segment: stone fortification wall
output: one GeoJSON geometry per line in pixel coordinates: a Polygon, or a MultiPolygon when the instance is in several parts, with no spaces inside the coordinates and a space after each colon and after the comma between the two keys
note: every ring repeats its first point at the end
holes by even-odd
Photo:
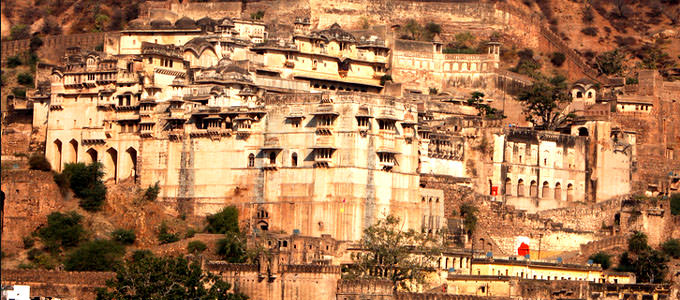
{"type": "Polygon", "coordinates": [[[92,299],[96,299],[96,289],[105,286],[106,281],[114,277],[115,273],[109,272],[70,272],[39,270],[18,270],[2,269],[2,285],[31,285],[31,297],[55,297],[65,299],[81,299],[85,300],[92,299]]]}
{"type": "Polygon", "coordinates": [[[564,208],[541,211],[536,214],[540,219],[550,220],[555,223],[560,223],[565,228],[570,228],[582,231],[591,231],[595,232],[601,229],[603,221],[607,224],[612,224],[614,220],[614,216],[619,209],[621,202],[624,197],[620,197],[610,200],[588,205],[581,203],[576,203],[577,206],[564,208]]]}
{"type": "MultiPolygon", "coordinates": [[[[41,59],[56,62],[64,55],[66,48],[71,47],[80,47],[86,49],[92,49],[99,45],[103,45],[106,35],[116,35],[116,32],[98,32],[96,33],[89,33],[66,35],[59,35],[43,37],[43,44],[38,53],[41,59]]],[[[2,42],[1,46],[2,52],[2,59],[3,61],[10,57],[29,50],[30,40],[21,40],[2,42]]]]}
{"type": "Polygon", "coordinates": [[[22,238],[31,234],[38,224],[45,224],[47,220],[47,215],[62,208],[63,202],[58,186],[54,183],[52,173],[33,170],[2,170],[2,190],[5,194],[5,200],[2,224],[3,228],[2,237],[2,248],[5,253],[11,253],[23,246],[22,238]]]}
{"type": "Polygon", "coordinates": [[[618,236],[613,236],[594,241],[589,242],[580,246],[580,254],[585,257],[589,257],[591,255],[600,251],[606,250],[618,247],[621,248],[626,248],[629,237],[629,235],[616,235],[618,236]]]}

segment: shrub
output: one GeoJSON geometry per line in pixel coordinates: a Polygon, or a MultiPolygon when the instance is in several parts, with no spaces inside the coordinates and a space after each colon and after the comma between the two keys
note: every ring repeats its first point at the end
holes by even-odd
{"type": "Polygon", "coordinates": [[[37,36],[33,36],[31,39],[29,44],[30,52],[34,52],[38,50],[44,44],[43,40],[39,37],[37,36]]]}
{"type": "Polygon", "coordinates": [[[135,250],[131,256],[133,261],[139,261],[154,256],[152,252],[149,250],[135,250]]]}
{"type": "Polygon", "coordinates": [[[14,87],[12,90],[12,94],[17,98],[22,98],[22,99],[26,97],[26,89],[22,87],[14,87]]]}
{"type": "Polygon", "coordinates": [[[74,211],[66,213],[55,212],[49,215],[47,225],[38,229],[37,233],[48,250],[55,252],[61,247],[66,248],[77,246],[83,238],[86,233],[81,224],[82,216],[74,211]]]}
{"type": "Polygon", "coordinates": [[[391,76],[391,75],[386,74],[386,75],[381,76],[380,81],[380,85],[384,86],[387,81],[391,81],[390,82],[393,80],[391,76]]]}
{"type": "Polygon", "coordinates": [[[36,257],[37,257],[43,253],[38,249],[33,248],[27,252],[27,258],[32,261],[36,259],[36,257]]]}
{"type": "Polygon", "coordinates": [[[539,76],[537,71],[541,68],[541,64],[533,58],[534,54],[532,49],[525,49],[518,52],[519,59],[518,63],[515,67],[511,69],[511,71],[533,77],[539,76]]]}
{"type": "Polygon", "coordinates": [[[229,233],[239,233],[238,220],[238,209],[234,206],[228,206],[218,213],[206,217],[208,225],[204,230],[210,233],[218,233],[222,234],[229,233]]]}
{"type": "Polygon", "coordinates": [[[562,66],[566,59],[566,57],[563,53],[559,52],[553,52],[551,56],[551,62],[554,66],[558,67],[562,66]]]}
{"type": "Polygon", "coordinates": [[[676,259],[680,258],[680,240],[676,239],[670,239],[666,241],[661,245],[662,252],[667,255],[676,259]]]}
{"type": "Polygon", "coordinates": [[[594,19],[594,15],[593,10],[591,6],[587,6],[583,11],[583,19],[582,17],[583,22],[587,24],[591,24],[592,23],[594,19]]]}
{"type": "Polygon", "coordinates": [[[33,269],[36,267],[33,264],[21,262],[17,267],[19,269],[24,270],[33,269]]]}
{"type": "Polygon", "coordinates": [[[187,247],[187,251],[192,254],[197,254],[202,252],[206,250],[207,249],[207,245],[204,243],[200,241],[193,241],[189,243],[187,247]]]}
{"type": "Polygon", "coordinates": [[[29,168],[33,170],[49,171],[51,170],[51,166],[50,164],[45,157],[46,156],[36,153],[35,153],[30,156],[29,161],[29,168]]]}
{"type": "Polygon", "coordinates": [[[178,234],[170,232],[168,227],[166,223],[164,222],[158,227],[157,237],[160,243],[161,244],[165,244],[172,243],[180,240],[178,234]]]}
{"type": "Polygon", "coordinates": [[[62,30],[63,31],[61,27],[58,23],[55,17],[51,16],[49,16],[44,19],[44,22],[40,30],[40,32],[46,35],[58,35],[62,34],[62,30]]]}
{"type": "Polygon", "coordinates": [[[228,234],[224,238],[219,240],[217,244],[217,252],[222,258],[231,263],[242,263],[246,261],[246,248],[243,239],[240,235],[232,234],[228,234]]]}
{"type": "Polygon", "coordinates": [[[152,202],[156,200],[160,191],[159,183],[157,181],[153,186],[149,186],[145,191],[143,196],[143,200],[148,201],[152,201],[152,202]]]}
{"type": "Polygon", "coordinates": [[[625,83],[627,84],[625,85],[638,84],[638,78],[634,77],[627,77],[625,83]]]}
{"type": "Polygon", "coordinates": [[[26,25],[22,24],[18,24],[11,27],[10,32],[10,37],[12,40],[16,40],[27,39],[30,37],[30,31],[29,33],[30,28],[26,25]]]}
{"type": "Polygon", "coordinates": [[[48,254],[44,253],[40,253],[36,255],[35,255],[33,259],[34,264],[43,269],[53,269],[56,267],[57,263],[56,259],[48,254]]]}
{"type": "Polygon", "coordinates": [[[680,193],[675,193],[671,195],[670,202],[671,211],[672,215],[680,215],[680,193]]]}
{"type": "Polygon", "coordinates": [[[593,261],[594,263],[599,264],[600,264],[603,270],[608,270],[611,265],[611,255],[601,251],[597,253],[590,256],[589,259],[593,261]]]}
{"type": "Polygon", "coordinates": [[[88,165],[81,163],[69,163],[65,165],[63,173],[67,176],[69,182],[69,186],[76,196],[80,199],[79,203],[82,208],[89,211],[98,211],[106,197],[106,187],[102,180],[104,174],[102,170],[102,164],[95,162],[88,165]]]}
{"type": "Polygon", "coordinates": [[[69,184],[69,179],[67,175],[63,173],[54,173],[53,178],[53,179],[55,183],[59,188],[62,195],[64,196],[68,193],[70,182],[69,184]]]}
{"type": "Polygon", "coordinates": [[[22,64],[22,62],[19,57],[15,55],[16,56],[11,56],[7,58],[6,63],[7,67],[12,68],[14,68],[22,64]]]}
{"type": "Polygon", "coordinates": [[[29,86],[33,85],[34,81],[33,75],[29,73],[25,73],[25,72],[17,75],[17,82],[22,85],[29,86]]]}
{"type": "Polygon", "coordinates": [[[438,93],[438,89],[433,87],[430,87],[429,90],[429,94],[432,95],[437,95],[438,93]]]}
{"type": "Polygon", "coordinates": [[[582,33],[589,36],[597,36],[598,33],[598,29],[595,27],[586,27],[581,30],[582,33]]]}
{"type": "Polygon", "coordinates": [[[32,237],[28,236],[24,236],[22,242],[23,240],[23,245],[24,249],[29,249],[33,247],[35,243],[35,241],[32,237]]]}
{"type": "Polygon", "coordinates": [[[121,257],[125,254],[125,250],[123,246],[110,240],[94,240],[83,244],[68,255],[64,263],[65,269],[69,271],[112,271],[120,262],[121,257]]]}
{"type": "Polygon", "coordinates": [[[135,242],[136,238],[136,234],[135,234],[134,230],[129,230],[121,228],[114,230],[111,234],[113,240],[120,243],[124,245],[131,245],[135,242]]]}
{"type": "Polygon", "coordinates": [[[597,68],[602,74],[611,75],[618,74],[623,71],[623,65],[624,55],[618,52],[618,50],[612,50],[614,51],[605,52],[601,54],[596,57],[596,64],[597,68]]]}
{"type": "Polygon", "coordinates": [[[188,228],[186,234],[185,233],[185,238],[191,238],[195,236],[196,230],[192,228],[188,228]]]}
{"type": "Polygon", "coordinates": [[[264,17],[265,13],[264,11],[260,10],[256,11],[258,12],[252,13],[251,12],[251,16],[250,14],[251,19],[256,20],[260,20],[264,17]]]}

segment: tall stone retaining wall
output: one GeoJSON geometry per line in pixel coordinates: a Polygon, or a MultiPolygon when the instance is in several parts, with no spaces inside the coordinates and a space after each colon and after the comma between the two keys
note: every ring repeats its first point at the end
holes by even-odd
{"type": "Polygon", "coordinates": [[[96,290],[105,286],[106,281],[114,277],[116,273],[108,272],[70,272],[39,270],[17,270],[3,269],[1,282],[3,286],[8,285],[29,285],[31,288],[31,297],[49,297],[67,299],[96,299],[96,290]]]}
{"type": "MultiPolygon", "coordinates": [[[[99,45],[103,45],[106,35],[117,35],[117,32],[97,32],[95,33],[88,33],[65,35],[61,35],[47,36],[42,38],[43,44],[38,53],[41,58],[55,62],[64,55],[65,51],[68,47],[80,47],[86,49],[93,49],[99,45]]],[[[3,61],[10,57],[30,50],[30,39],[25,40],[19,40],[2,42],[1,47],[2,52],[1,56],[3,61]]]]}

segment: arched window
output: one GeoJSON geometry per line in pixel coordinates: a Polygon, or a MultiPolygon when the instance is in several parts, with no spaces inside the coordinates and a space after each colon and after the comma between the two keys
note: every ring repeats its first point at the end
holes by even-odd
{"type": "Polygon", "coordinates": [[[248,160],[248,167],[254,167],[255,165],[255,155],[251,153],[250,155],[249,153],[248,160]]]}
{"type": "Polygon", "coordinates": [[[592,95],[592,91],[590,91],[587,93],[587,97],[590,98],[594,97],[592,95]]]}
{"type": "Polygon", "coordinates": [[[506,178],[505,182],[504,193],[506,195],[510,195],[512,194],[511,189],[512,191],[512,183],[510,178],[506,178]]]}
{"type": "Polygon", "coordinates": [[[572,200],[573,202],[573,186],[570,182],[567,187],[567,201],[571,202],[572,200]]]}
{"type": "Polygon", "coordinates": [[[561,185],[558,181],[555,186],[554,195],[554,199],[559,201],[562,200],[561,191],[561,185]]]}
{"type": "Polygon", "coordinates": [[[537,182],[533,180],[532,180],[530,184],[530,197],[535,198],[533,197],[538,197],[537,192],[537,182]]]}
{"type": "Polygon", "coordinates": [[[271,151],[269,156],[270,164],[272,164],[272,165],[276,163],[276,153],[273,151],[271,151]]]}
{"type": "Polygon", "coordinates": [[[582,98],[583,96],[582,92],[578,91],[576,95],[576,98],[582,98]]]}
{"type": "Polygon", "coordinates": [[[545,181],[542,186],[542,198],[545,199],[549,199],[549,183],[546,181],[545,181]]]}
{"type": "Polygon", "coordinates": [[[298,164],[298,157],[297,153],[293,153],[291,156],[291,166],[296,167],[298,164]]]}
{"type": "Polygon", "coordinates": [[[579,130],[579,136],[589,136],[588,131],[588,129],[584,127],[580,127],[579,130]]]}
{"type": "Polygon", "coordinates": [[[523,179],[519,179],[517,187],[517,196],[522,197],[525,195],[524,190],[524,183],[523,179]]]}

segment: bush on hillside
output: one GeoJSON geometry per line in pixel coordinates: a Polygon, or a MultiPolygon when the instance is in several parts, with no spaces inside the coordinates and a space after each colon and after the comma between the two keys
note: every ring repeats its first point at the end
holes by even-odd
{"type": "Polygon", "coordinates": [[[134,230],[130,230],[122,228],[121,228],[114,230],[111,234],[112,239],[117,242],[124,245],[131,245],[135,242],[136,238],[136,234],[135,234],[134,230]]]}
{"type": "Polygon", "coordinates": [[[101,163],[95,162],[88,165],[81,163],[69,163],[64,166],[64,171],[61,173],[65,174],[68,179],[69,185],[74,194],[80,199],[79,203],[82,208],[89,211],[98,211],[106,198],[106,187],[102,181],[103,173],[101,163]]]}
{"type": "Polygon", "coordinates": [[[198,254],[201,253],[207,249],[207,245],[201,241],[192,241],[187,245],[187,249],[188,253],[194,254],[198,254]]]}
{"type": "Polygon", "coordinates": [[[32,248],[35,244],[35,240],[31,237],[30,236],[27,236],[23,237],[23,245],[24,249],[28,249],[32,248]]]}
{"type": "Polygon", "coordinates": [[[215,214],[206,217],[208,225],[205,229],[206,232],[213,233],[223,234],[228,233],[239,233],[238,220],[238,209],[234,206],[228,206],[221,211],[215,214]]]}
{"type": "Polygon", "coordinates": [[[164,222],[158,227],[157,237],[160,244],[166,244],[176,242],[180,239],[178,234],[170,232],[169,228],[165,222],[164,222]]]}
{"type": "Polygon", "coordinates": [[[10,68],[14,68],[21,65],[22,63],[21,59],[18,56],[14,55],[16,56],[11,56],[7,58],[6,63],[7,67],[10,68]]]}
{"type": "Polygon", "coordinates": [[[598,33],[598,29],[595,27],[586,27],[581,30],[582,33],[589,36],[597,36],[598,33]]]}
{"type": "Polygon", "coordinates": [[[680,193],[675,193],[671,195],[670,202],[671,211],[672,215],[680,215],[680,193]]]}
{"type": "Polygon", "coordinates": [[[242,236],[237,234],[228,234],[222,239],[218,240],[217,247],[217,254],[221,256],[225,260],[231,263],[243,263],[247,260],[246,251],[246,246],[244,240],[242,236]]]}
{"type": "Polygon", "coordinates": [[[51,165],[47,160],[44,155],[36,153],[35,153],[30,156],[29,161],[29,168],[33,170],[48,171],[52,170],[51,169],[51,165]]]}
{"type": "Polygon", "coordinates": [[[125,248],[119,244],[109,240],[94,240],[83,244],[68,255],[64,263],[64,266],[67,271],[112,271],[120,262],[125,252],[125,248]]]}
{"type": "Polygon", "coordinates": [[[551,60],[550,60],[553,65],[557,67],[561,67],[565,61],[566,60],[566,56],[561,52],[553,52],[551,56],[551,60]]]}
{"type": "Polygon", "coordinates": [[[17,82],[22,85],[28,86],[32,86],[34,82],[34,78],[32,74],[23,72],[25,73],[19,73],[17,76],[17,82]]]}
{"type": "Polygon", "coordinates": [[[16,87],[12,88],[12,93],[16,98],[25,99],[26,97],[26,89],[22,87],[16,87]]]}
{"type": "Polygon", "coordinates": [[[66,213],[56,212],[48,215],[47,224],[37,230],[37,234],[47,249],[52,252],[56,252],[61,248],[67,249],[78,245],[85,235],[85,231],[81,223],[83,217],[74,211],[66,213]]]}
{"type": "Polygon", "coordinates": [[[669,239],[662,244],[661,247],[663,253],[675,259],[679,259],[680,257],[680,240],[678,239],[669,239]]]}
{"type": "Polygon", "coordinates": [[[608,270],[611,265],[611,255],[605,252],[601,251],[597,253],[590,256],[589,259],[593,261],[593,263],[599,264],[602,268],[604,270],[608,270]]]}
{"type": "Polygon", "coordinates": [[[159,182],[156,182],[153,186],[149,186],[144,192],[143,197],[142,195],[143,200],[152,202],[156,200],[159,194],[160,190],[159,182]]]}

